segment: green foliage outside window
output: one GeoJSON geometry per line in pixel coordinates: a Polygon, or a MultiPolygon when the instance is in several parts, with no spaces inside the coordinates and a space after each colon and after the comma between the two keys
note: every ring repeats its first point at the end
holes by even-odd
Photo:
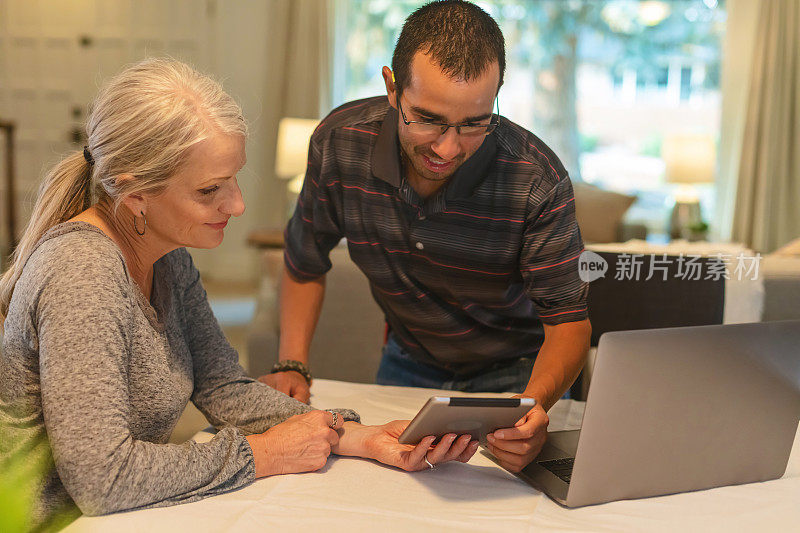
{"type": "MultiPolygon", "coordinates": [[[[475,2],[497,19],[506,39],[508,70],[534,70],[533,83],[528,94],[512,94],[508,98],[534,100],[534,117],[510,117],[518,121],[533,123],[557,152],[575,179],[580,175],[579,157],[581,150],[577,109],[577,71],[580,64],[592,64],[606,69],[610,76],[620,76],[625,70],[636,72],[640,84],[664,85],[665,65],[672,59],[704,64],[705,72],[701,88],[719,88],[720,56],[720,41],[724,28],[725,15],[723,2],[712,0],[641,1],[637,0],[494,0],[475,2]]],[[[382,92],[379,74],[381,66],[390,64],[394,44],[405,17],[425,2],[408,0],[339,0],[336,5],[345,23],[337,28],[345,47],[344,89],[337,103],[382,92]]],[[[501,98],[501,109],[509,109],[508,103],[501,98]]]]}

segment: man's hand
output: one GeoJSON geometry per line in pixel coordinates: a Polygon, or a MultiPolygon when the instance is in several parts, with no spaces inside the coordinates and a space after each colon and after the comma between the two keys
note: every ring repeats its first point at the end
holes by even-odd
{"type": "Polygon", "coordinates": [[[487,436],[488,448],[499,461],[501,466],[512,472],[518,472],[530,463],[539,453],[546,440],[549,418],[543,407],[538,404],[511,428],[498,429],[487,436]]]}
{"type": "Polygon", "coordinates": [[[591,336],[591,323],[587,319],[577,322],[570,322],[554,325],[544,324],[545,339],[536,358],[531,378],[523,394],[515,397],[535,397],[538,403],[512,428],[500,428],[488,436],[488,448],[495,456],[503,467],[513,472],[518,472],[530,463],[539,453],[546,440],[549,418],[546,412],[557,401],[573,382],[584,364],[591,336]]]}
{"type": "Polygon", "coordinates": [[[310,388],[305,378],[299,373],[295,371],[286,371],[267,374],[258,378],[259,381],[304,403],[309,403],[310,397],[310,388]]]}

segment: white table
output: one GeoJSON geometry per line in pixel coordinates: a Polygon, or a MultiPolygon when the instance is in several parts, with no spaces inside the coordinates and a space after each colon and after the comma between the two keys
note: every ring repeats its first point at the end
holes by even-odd
{"type": "MultiPolygon", "coordinates": [[[[189,504],[96,517],[82,517],[67,528],[67,532],[134,532],[305,531],[342,532],[365,531],[396,532],[436,531],[525,532],[547,530],[592,531],[759,531],[798,530],[800,522],[800,435],[799,431],[785,477],[775,481],[640,500],[617,502],[571,510],[560,506],[494,464],[478,452],[468,464],[453,463],[417,473],[407,473],[366,460],[332,457],[320,472],[264,478],[240,490],[189,504]]],[[[411,418],[430,395],[442,393],[431,389],[389,387],[322,380],[314,380],[312,404],[318,408],[351,407],[359,411],[365,423],[375,424],[398,418],[411,418]]],[[[551,411],[551,430],[579,428],[584,403],[568,400],[558,402],[551,411]]]]}

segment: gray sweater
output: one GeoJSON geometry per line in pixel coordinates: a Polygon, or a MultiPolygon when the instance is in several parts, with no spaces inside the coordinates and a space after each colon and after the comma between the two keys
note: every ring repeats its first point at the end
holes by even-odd
{"type": "MultiPolygon", "coordinates": [[[[130,277],[119,247],[96,227],[80,222],[68,222],[52,228],[39,242],[16,285],[7,318],[0,361],[0,424],[7,433],[0,444],[0,462],[13,453],[30,448],[46,435],[55,465],[46,478],[36,514],[41,519],[72,500],[87,515],[189,502],[237,488],[255,480],[253,454],[244,435],[262,432],[294,415],[311,411],[310,407],[248,377],[239,364],[237,353],[227,342],[212,313],[198,274],[187,251],[182,248],[165,255],[155,264],[153,294],[149,303],[130,277]],[[189,399],[220,432],[208,443],[168,444],[168,438],[189,399]]],[[[358,420],[353,411],[343,411],[345,419],[358,420]]]]}

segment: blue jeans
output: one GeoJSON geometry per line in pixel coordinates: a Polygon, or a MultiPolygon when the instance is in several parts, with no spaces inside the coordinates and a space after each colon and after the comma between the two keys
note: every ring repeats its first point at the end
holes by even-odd
{"type": "Polygon", "coordinates": [[[499,363],[489,368],[486,372],[467,378],[460,377],[456,374],[416,361],[397,341],[394,336],[390,334],[382,352],[382,358],[375,382],[382,385],[407,386],[461,391],[466,392],[508,392],[521,393],[526,387],[531,375],[534,359],[529,357],[522,357],[511,361],[499,363]]]}

